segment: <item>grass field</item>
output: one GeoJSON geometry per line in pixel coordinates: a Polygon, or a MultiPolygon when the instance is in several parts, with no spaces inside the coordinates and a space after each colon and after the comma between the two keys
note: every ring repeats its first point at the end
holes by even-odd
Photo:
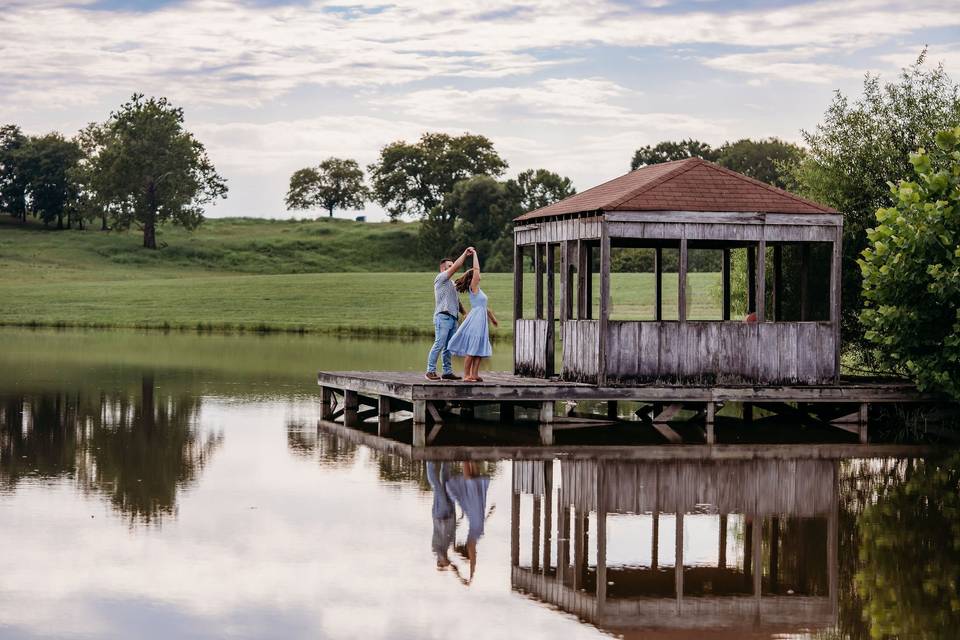
{"type": "MultiPolygon", "coordinates": [[[[302,222],[232,219],[211,221],[195,234],[171,229],[163,233],[168,246],[158,252],[142,250],[137,234],[41,231],[35,228],[22,229],[7,221],[0,225],[0,268],[6,276],[0,283],[0,325],[120,327],[222,330],[295,331],[367,335],[431,335],[433,271],[415,256],[416,225],[368,224],[334,220],[302,222]]],[[[612,274],[613,319],[652,319],[653,281],[649,274],[612,274]]],[[[718,274],[690,274],[690,318],[716,317],[718,274]]],[[[499,318],[504,321],[498,336],[510,336],[512,311],[512,274],[485,274],[483,285],[499,318]]],[[[666,318],[676,317],[677,274],[664,274],[664,306],[666,318]]],[[[527,277],[524,316],[532,316],[532,276],[527,277]]]]}

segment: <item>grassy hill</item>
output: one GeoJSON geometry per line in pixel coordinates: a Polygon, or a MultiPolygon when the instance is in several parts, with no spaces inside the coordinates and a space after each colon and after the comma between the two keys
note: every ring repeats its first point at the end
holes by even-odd
{"type": "MultiPolygon", "coordinates": [[[[137,233],[51,231],[35,225],[20,226],[9,218],[0,217],[0,267],[4,276],[0,283],[0,325],[166,328],[183,329],[328,332],[361,335],[431,335],[433,260],[417,256],[417,224],[361,223],[341,220],[277,221],[258,219],[213,219],[193,233],[170,227],[160,237],[168,246],[157,251],[143,250],[137,233]]],[[[652,277],[647,274],[612,274],[613,318],[651,317],[652,277]]],[[[485,274],[483,286],[503,324],[499,337],[509,336],[512,307],[512,274],[485,274]]],[[[717,274],[691,274],[691,318],[716,313],[713,292],[717,284],[717,274]]],[[[676,308],[676,275],[665,275],[665,309],[676,308]]],[[[533,296],[524,296],[528,314],[533,296]]]]}

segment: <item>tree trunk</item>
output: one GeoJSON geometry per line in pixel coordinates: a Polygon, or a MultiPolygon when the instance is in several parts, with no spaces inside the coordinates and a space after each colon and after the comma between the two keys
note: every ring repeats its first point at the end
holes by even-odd
{"type": "Polygon", "coordinates": [[[64,227],[63,222],[63,218],[62,214],[57,214],[57,229],[61,231],[64,227]]]}
{"type": "Polygon", "coordinates": [[[334,208],[333,207],[329,207],[328,210],[330,219],[331,218],[333,217],[334,208]]]}
{"type": "Polygon", "coordinates": [[[101,231],[106,231],[108,230],[107,221],[107,216],[105,211],[101,215],[101,231]]]}
{"type": "Polygon", "coordinates": [[[155,216],[151,214],[150,218],[148,220],[144,225],[144,239],[143,244],[144,248],[153,249],[157,249],[156,241],[155,216]]]}

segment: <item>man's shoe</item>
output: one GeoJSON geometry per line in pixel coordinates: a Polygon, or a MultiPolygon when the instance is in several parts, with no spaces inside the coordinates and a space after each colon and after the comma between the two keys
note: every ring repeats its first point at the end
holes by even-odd
{"type": "Polygon", "coordinates": [[[436,372],[428,372],[425,374],[425,378],[429,381],[438,381],[441,379],[437,374],[436,372]]]}
{"type": "Polygon", "coordinates": [[[442,377],[443,380],[450,380],[454,381],[461,380],[461,377],[456,375],[452,373],[447,373],[449,374],[443,374],[442,377]]]}

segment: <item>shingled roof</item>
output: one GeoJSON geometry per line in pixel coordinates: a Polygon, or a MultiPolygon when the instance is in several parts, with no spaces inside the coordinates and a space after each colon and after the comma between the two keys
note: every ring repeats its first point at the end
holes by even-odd
{"type": "Polygon", "coordinates": [[[605,211],[658,211],[749,212],[807,214],[837,213],[834,209],[808,200],[713,163],[697,158],[681,160],[646,166],[547,206],[521,215],[515,219],[521,221],[574,213],[605,211]]]}

